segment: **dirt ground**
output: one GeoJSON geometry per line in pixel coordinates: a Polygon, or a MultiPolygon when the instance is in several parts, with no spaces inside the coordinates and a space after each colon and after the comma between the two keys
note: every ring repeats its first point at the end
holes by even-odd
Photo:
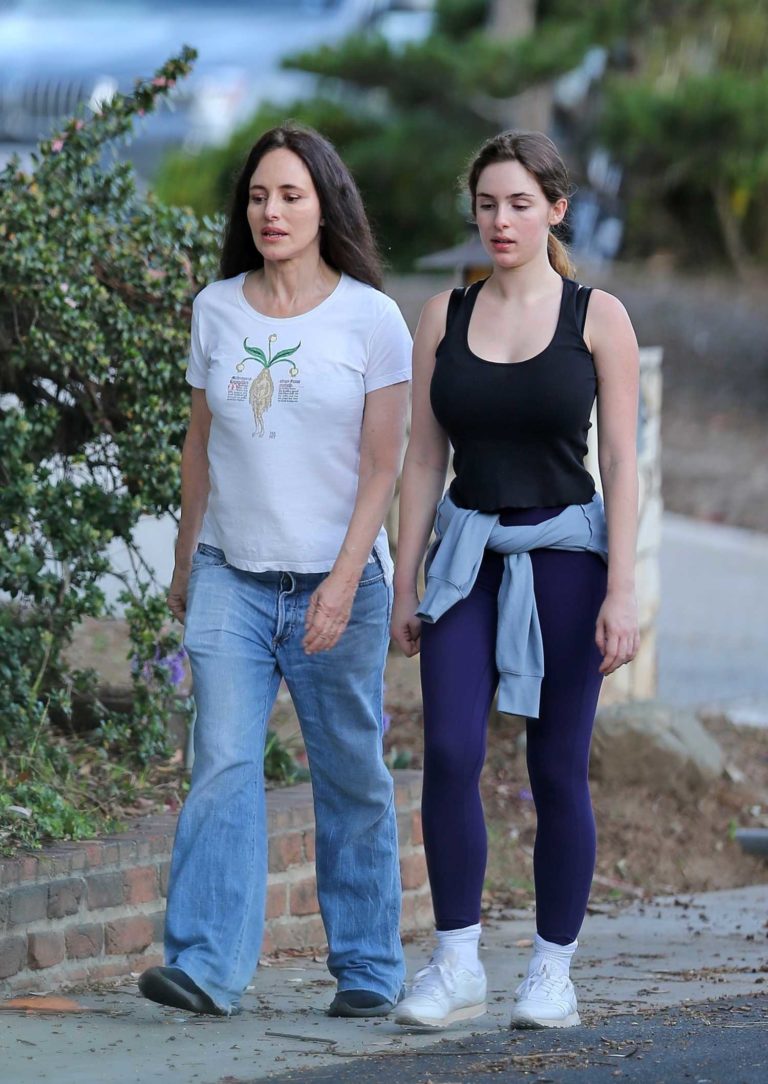
{"type": "MultiPolygon", "coordinates": [[[[616,788],[608,782],[593,780],[591,788],[598,833],[598,855],[592,902],[664,893],[695,892],[768,882],[768,864],[743,853],[733,837],[736,827],[768,827],[768,730],[734,726],[721,716],[709,715],[701,720],[723,748],[729,774],[704,795],[681,788],[675,794],[661,793],[652,785],[616,788]]],[[[532,852],[536,821],[521,741],[523,721],[495,713],[491,717],[487,757],[481,784],[489,836],[489,860],[486,885],[488,904],[521,903],[532,895],[532,852]]],[[[387,698],[391,720],[385,743],[389,759],[421,767],[423,746],[416,664],[392,653],[387,673],[387,698]]]]}

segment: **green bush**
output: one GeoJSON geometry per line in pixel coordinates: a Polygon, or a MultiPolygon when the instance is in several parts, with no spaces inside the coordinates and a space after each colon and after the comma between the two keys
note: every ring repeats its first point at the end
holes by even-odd
{"type": "MultiPolygon", "coordinates": [[[[28,172],[14,159],[0,173],[0,599],[0,756],[4,770],[3,804],[54,806],[37,773],[47,777],[60,766],[53,730],[71,723],[74,705],[88,700],[100,726],[95,740],[139,764],[165,751],[166,720],[174,692],[164,660],[178,649],[178,633],[169,627],[165,602],[131,537],[141,515],[162,515],[177,508],[180,449],[188,413],[184,374],[192,298],[216,273],[219,225],[138,194],[130,164],[116,162],[109,145],[129,135],[135,118],[151,110],[189,70],[195,53],[187,48],[127,96],[118,96],[94,115],[74,117],[59,134],[41,144],[28,172]],[[99,707],[94,674],[70,668],[64,654],[79,621],[106,612],[100,579],[111,572],[108,548],[117,539],[126,544],[134,571],[120,578],[134,661],[132,710],[118,715],[99,707]]],[[[84,824],[62,815],[62,832],[76,835],[84,824]]]]}

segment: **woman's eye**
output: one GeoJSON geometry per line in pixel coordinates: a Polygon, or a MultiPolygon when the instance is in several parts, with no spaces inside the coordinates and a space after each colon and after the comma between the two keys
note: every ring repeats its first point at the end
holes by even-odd
{"type": "Polygon", "coordinates": [[[480,204],[480,209],[483,210],[490,210],[494,209],[494,205],[487,203],[485,204],[480,204]]]}

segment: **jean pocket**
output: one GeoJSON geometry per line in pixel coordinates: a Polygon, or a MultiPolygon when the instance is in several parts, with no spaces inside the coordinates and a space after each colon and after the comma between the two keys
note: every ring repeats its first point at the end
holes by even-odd
{"type": "Polygon", "coordinates": [[[193,557],[193,567],[199,566],[214,567],[225,567],[227,563],[224,552],[219,548],[203,543],[199,543],[193,557]]]}
{"type": "Polygon", "coordinates": [[[385,578],[384,571],[379,556],[374,551],[373,556],[373,560],[366,564],[357,587],[361,588],[382,582],[385,578]]]}

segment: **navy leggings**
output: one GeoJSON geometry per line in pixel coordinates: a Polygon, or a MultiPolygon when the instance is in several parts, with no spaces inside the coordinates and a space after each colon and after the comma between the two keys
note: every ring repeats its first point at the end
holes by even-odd
{"type": "MultiPolygon", "coordinates": [[[[596,838],[588,781],[588,761],[593,722],[602,678],[599,672],[601,657],[594,641],[596,619],[606,591],[606,566],[599,556],[585,552],[540,550],[531,552],[535,595],[544,646],[545,676],[542,685],[539,718],[527,720],[527,765],[537,816],[534,867],[537,932],[548,941],[566,945],[576,939],[585,914],[594,866],[596,838]]],[[[503,556],[487,550],[471,595],[455,605],[433,624],[422,624],[421,667],[425,731],[422,815],[426,854],[437,930],[459,929],[478,923],[487,856],[487,840],[479,783],[486,750],[487,718],[498,680],[495,658],[498,592],[503,570],[503,556]]],[[[535,524],[558,514],[560,508],[507,511],[500,517],[503,525],[535,524]]]]}

